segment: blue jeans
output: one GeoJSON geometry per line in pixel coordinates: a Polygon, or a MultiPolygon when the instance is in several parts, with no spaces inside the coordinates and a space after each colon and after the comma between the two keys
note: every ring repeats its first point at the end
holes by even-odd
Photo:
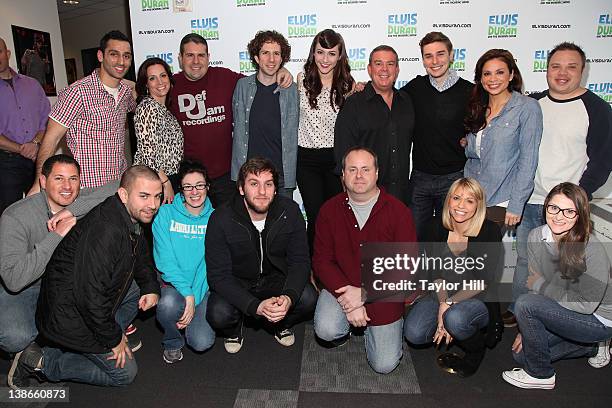
{"type": "Polygon", "coordinates": [[[185,299],[173,286],[163,286],[161,289],[161,297],[156,309],[156,317],[164,331],[162,342],[164,350],[175,350],[182,349],[185,344],[185,340],[190,347],[197,351],[204,351],[212,347],[215,341],[215,333],[206,320],[206,311],[209,295],[209,291],[205,296],[200,303],[196,306],[193,318],[189,325],[185,329],[185,339],[182,335],[176,324],[183,314],[185,306],[185,299]]]}
{"type": "Polygon", "coordinates": [[[463,177],[463,171],[442,175],[434,175],[426,173],[413,169],[410,179],[412,194],[410,207],[412,211],[418,238],[421,239],[434,213],[439,216],[442,210],[446,196],[451,185],[456,180],[463,177]]]}
{"type": "MultiPolygon", "coordinates": [[[[487,327],[489,320],[489,314],[486,306],[480,299],[466,299],[451,306],[445,313],[443,317],[445,330],[454,338],[459,341],[467,339],[475,334],[477,330],[487,327]]],[[[413,344],[424,344],[431,343],[437,326],[437,320],[439,307],[439,303],[435,294],[420,299],[412,308],[405,319],[404,330],[404,335],[408,341],[413,344]]]]}
{"type": "MultiPolygon", "coordinates": [[[[372,369],[378,373],[385,374],[390,373],[399,365],[402,354],[402,334],[403,318],[387,325],[373,326],[368,325],[365,330],[365,344],[367,360],[372,369]]],[[[345,314],[334,296],[324,289],[319,294],[314,316],[314,329],[317,336],[324,341],[332,341],[343,337],[349,334],[350,326],[345,314]]]]}
{"type": "Polygon", "coordinates": [[[529,231],[544,224],[545,220],[543,216],[543,205],[535,204],[526,204],[521,222],[516,229],[516,242],[517,258],[515,270],[513,277],[512,296],[513,303],[509,305],[508,310],[514,311],[514,302],[522,295],[528,293],[526,285],[528,274],[528,257],[527,252],[529,231]]]}
{"type": "MultiPolygon", "coordinates": [[[[100,354],[88,353],[79,353],[48,347],[43,347],[43,364],[42,373],[51,381],[71,381],[102,386],[125,386],[132,383],[137,373],[137,365],[135,359],[126,358],[124,368],[115,367],[116,360],[107,359],[113,355],[112,351],[100,354]]],[[[124,331],[136,316],[138,309],[138,302],[140,295],[137,283],[133,282],[131,286],[115,315],[116,321],[124,331]]]]}
{"type": "Polygon", "coordinates": [[[40,288],[40,282],[37,283],[16,294],[8,293],[2,284],[0,284],[0,348],[9,353],[16,353],[26,348],[30,343],[34,341],[38,333],[35,323],[35,315],[40,288]]]}
{"type": "Polygon", "coordinates": [[[581,357],[593,354],[597,342],[612,338],[612,327],[605,326],[593,315],[586,315],[564,308],[556,301],[540,294],[527,294],[520,297],[515,304],[515,314],[522,336],[522,349],[520,353],[514,353],[515,360],[522,365],[527,373],[536,378],[550,378],[555,373],[551,363],[563,359],[581,357]]]}

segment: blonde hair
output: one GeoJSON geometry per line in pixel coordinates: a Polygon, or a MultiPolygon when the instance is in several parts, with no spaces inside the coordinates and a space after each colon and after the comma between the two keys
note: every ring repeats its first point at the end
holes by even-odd
{"type": "Polygon", "coordinates": [[[445,200],[442,212],[442,223],[447,230],[454,231],[453,223],[454,223],[449,211],[449,203],[452,196],[458,189],[462,188],[467,193],[473,195],[477,202],[477,206],[475,214],[471,219],[467,221],[468,227],[465,232],[465,236],[474,237],[478,235],[486,217],[486,205],[484,192],[479,182],[473,178],[468,177],[456,180],[450,187],[445,200]]]}

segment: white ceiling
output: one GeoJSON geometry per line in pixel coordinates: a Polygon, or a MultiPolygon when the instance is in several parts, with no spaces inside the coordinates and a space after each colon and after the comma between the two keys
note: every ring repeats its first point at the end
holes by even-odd
{"type": "Polygon", "coordinates": [[[59,17],[61,21],[71,20],[83,16],[98,13],[110,9],[120,7],[127,7],[128,0],[79,0],[79,4],[75,5],[64,4],[62,0],[57,0],[59,17]]]}

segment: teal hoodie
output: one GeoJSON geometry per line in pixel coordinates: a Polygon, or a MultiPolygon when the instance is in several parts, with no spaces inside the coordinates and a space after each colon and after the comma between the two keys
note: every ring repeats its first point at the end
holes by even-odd
{"type": "Polygon", "coordinates": [[[198,217],[189,213],[184,204],[184,198],[182,194],[176,194],[172,204],[163,205],[156,216],[152,227],[154,239],[154,258],[156,266],[160,271],[164,281],[173,285],[179,293],[185,297],[190,295],[194,296],[196,306],[201,302],[208,290],[208,286],[205,259],[205,237],[208,221],[213,210],[212,204],[207,196],[203,209],[198,217]]]}

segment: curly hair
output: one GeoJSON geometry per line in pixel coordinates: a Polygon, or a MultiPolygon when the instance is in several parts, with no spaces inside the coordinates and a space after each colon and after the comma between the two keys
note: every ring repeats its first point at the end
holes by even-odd
{"type": "Polygon", "coordinates": [[[279,32],[272,30],[268,30],[266,31],[258,31],[254,38],[248,43],[247,48],[252,62],[258,71],[259,69],[259,65],[255,58],[259,56],[261,49],[265,43],[278,43],[281,49],[281,58],[282,60],[281,67],[290,60],[291,47],[286,38],[279,32]]]}
{"type": "Polygon", "coordinates": [[[486,113],[488,109],[489,99],[489,94],[484,89],[481,82],[483,68],[486,62],[493,59],[498,59],[505,63],[513,77],[508,86],[508,92],[514,91],[521,92],[523,83],[521,74],[512,54],[508,50],[502,49],[491,49],[482,55],[476,63],[474,81],[474,86],[470,95],[468,106],[468,110],[464,122],[464,126],[467,133],[476,133],[485,127],[486,123],[486,113]]]}
{"type": "Polygon", "coordinates": [[[303,69],[304,73],[303,83],[311,109],[317,109],[317,98],[321,92],[322,88],[322,84],[317,66],[315,62],[315,50],[318,45],[325,49],[331,49],[338,45],[339,57],[333,73],[332,85],[330,92],[330,103],[334,111],[342,107],[346,97],[352,90],[355,82],[350,73],[350,67],[344,41],[340,34],[329,28],[318,33],[314,38],[311,45],[308,57],[303,69]]]}

